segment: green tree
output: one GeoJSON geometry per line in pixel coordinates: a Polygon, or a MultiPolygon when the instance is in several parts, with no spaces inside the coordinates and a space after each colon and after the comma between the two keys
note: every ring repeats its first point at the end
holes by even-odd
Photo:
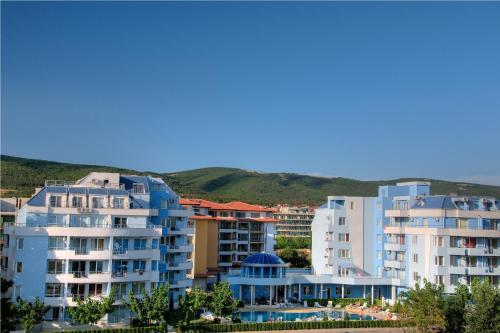
{"type": "Polygon", "coordinates": [[[131,312],[135,314],[138,321],[149,326],[154,322],[159,323],[164,320],[165,320],[170,307],[169,289],[169,285],[167,284],[158,287],[152,288],[149,294],[143,289],[141,292],[141,297],[138,297],[131,291],[125,303],[131,312]]]}
{"type": "Polygon", "coordinates": [[[193,288],[190,292],[186,292],[183,297],[180,297],[179,303],[180,309],[184,315],[184,321],[188,326],[196,311],[203,307],[207,307],[207,294],[202,291],[198,288],[193,288]]]}
{"type": "Polygon", "coordinates": [[[466,317],[466,327],[465,331],[468,333],[477,332],[500,332],[500,293],[499,289],[492,286],[488,280],[480,280],[476,278],[472,281],[471,292],[471,305],[468,307],[466,317]]]}
{"type": "Polygon", "coordinates": [[[33,303],[22,299],[18,297],[14,306],[14,311],[17,315],[22,327],[27,330],[31,330],[33,328],[38,324],[43,322],[45,313],[47,313],[49,309],[37,296],[33,303]]]}
{"type": "Polygon", "coordinates": [[[299,254],[299,252],[295,249],[287,248],[282,250],[279,253],[280,258],[284,261],[291,264],[289,265],[292,267],[300,268],[309,267],[310,265],[310,260],[304,255],[299,254]]]}
{"type": "Polygon", "coordinates": [[[442,285],[437,286],[424,279],[424,285],[422,289],[417,283],[414,289],[411,289],[402,295],[405,299],[402,307],[401,316],[404,322],[412,322],[420,332],[430,332],[439,329],[445,329],[444,304],[442,294],[443,289],[442,285]]]}
{"type": "Polygon", "coordinates": [[[467,286],[463,285],[459,285],[455,290],[455,294],[449,296],[444,299],[444,308],[445,322],[446,332],[453,333],[463,333],[465,330],[465,324],[466,306],[470,299],[470,294],[467,286]]]}
{"type": "Polygon", "coordinates": [[[230,315],[236,311],[238,305],[238,301],[234,299],[232,291],[230,289],[229,283],[225,282],[219,282],[214,285],[213,290],[209,295],[207,303],[209,310],[213,312],[217,316],[226,316],[230,315]]]}
{"type": "Polygon", "coordinates": [[[77,307],[68,307],[69,314],[73,322],[82,325],[88,324],[93,325],[95,324],[102,318],[107,314],[111,313],[113,310],[114,295],[114,291],[112,288],[110,295],[107,297],[101,297],[101,299],[95,299],[88,297],[84,300],[78,298],[76,299],[77,307]]]}
{"type": "Polygon", "coordinates": [[[4,293],[5,293],[12,287],[13,283],[12,281],[1,278],[1,284],[0,282],[1,290],[1,302],[0,309],[1,307],[0,325],[2,333],[7,333],[16,329],[16,327],[19,323],[18,314],[17,314],[15,305],[10,302],[10,297],[4,297],[4,293]]]}

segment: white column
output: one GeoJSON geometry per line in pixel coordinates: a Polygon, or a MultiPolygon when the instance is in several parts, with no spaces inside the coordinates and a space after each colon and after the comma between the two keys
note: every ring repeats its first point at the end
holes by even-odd
{"type": "Polygon", "coordinates": [[[396,287],[394,286],[391,287],[391,292],[392,304],[393,306],[396,302],[396,287]]]}
{"type": "Polygon", "coordinates": [[[314,292],[315,298],[319,298],[318,295],[317,286],[319,285],[315,284],[314,287],[314,292]]]}
{"type": "Polygon", "coordinates": [[[320,284],[319,297],[320,299],[324,298],[322,297],[323,295],[323,284],[320,284]]]}
{"type": "Polygon", "coordinates": [[[363,285],[363,298],[366,298],[366,285],[363,285]]]}
{"type": "Polygon", "coordinates": [[[278,287],[277,285],[273,288],[275,288],[275,298],[277,304],[279,300],[278,297],[278,287]]]}
{"type": "Polygon", "coordinates": [[[298,301],[301,302],[302,300],[302,286],[300,283],[298,286],[299,290],[298,291],[298,301]]]}
{"type": "Polygon", "coordinates": [[[242,295],[243,289],[243,285],[240,284],[239,289],[239,300],[242,301],[242,295]]]}
{"type": "Polygon", "coordinates": [[[284,287],[284,301],[286,304],[288,297],[287,293],[288,289],[286,284],[284,287]]]}
{"type": "Polygon", "coordinates": [[[374,300],[374,285],[372,285],[371,288],[371,302],[373,306],[374,300]]]}
{"type": "Polygon", "coordinates": [[[255,299],[255,285],[251,285],[251,305],[254,305],[255,299]]]}
{"type": "Polygon", "coordinates": [[[345,296],[344,297],[345,293],[345,288],[344,284],[342,284],[341,289],[341,298],[344,298],[345,296]]]}
{"type": "Polygon", "coordinates": [[[272,306],[273,300],[273,286],[269,286],[269,305],[272,306]]]}

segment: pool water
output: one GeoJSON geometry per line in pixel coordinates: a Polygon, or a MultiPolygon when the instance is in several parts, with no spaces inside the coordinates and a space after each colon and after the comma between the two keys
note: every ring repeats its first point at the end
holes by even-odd
{"type": "MultiPolygon", "coordinates": [[[[247,311],[239,312],[238,317],[243,322],[266,322],[271,320],[276,321],[280,316],[283,321],[295,321],[297,318],[301,320],[315,316],[323,319],[325,312],[330,319],[343,319],[344,315],[344,310],[330,310],[328,311],[306,312],[291,312],[269,311],[247,311]]],[[[374,316],[366,315],[361,315],[349,313],[349,320],[375,320],[374,316]]]]}

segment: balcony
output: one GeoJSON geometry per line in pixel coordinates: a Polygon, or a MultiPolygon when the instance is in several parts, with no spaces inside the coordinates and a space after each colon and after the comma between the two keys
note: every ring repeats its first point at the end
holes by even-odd
{"type": "Polygon", "coordinates": [[[166,267],[166,270],[172,271],[181,270],[188,270],[192,268],[193,266],[193,265],[192,261],[185,261],[187,262],[173,263],[173,264],[166,267]]]}
{"type": "Polygon", "coordinates": [[[73,278],[77,278],[78,279],[83,278],[87,278],[88,276],[86,272],[84,271],[74,271],[73,273],[72,271],[73,277],[73,278]]]}
{"type": "Polygon", "coordinates": [[[385,243],[384,246],[384,250],[391,251],[406,251],[406,247],[405,244],[395,243],[385,243]]]}
{"type": "Polygon", "coordinates": [[[398,269],[402,269],[406,267],[406,261],[392,260],[384,260],[384,266],[387,267],[398,269]]]}
{"type": "Polygon", "coordinates": [[[83,247],[81,248],[74,248],[74,254],[77,255],[88,255],[89,253],[89,252],[88,248],[83,248],[83,247]]]}
{"type": "Polygon", "coordinates": [[[169,252],[175,253],[176,252],[192,252],[193,250],[193,245],[191,244],[188,245],[172,246],[169,248],[169,252]]]}

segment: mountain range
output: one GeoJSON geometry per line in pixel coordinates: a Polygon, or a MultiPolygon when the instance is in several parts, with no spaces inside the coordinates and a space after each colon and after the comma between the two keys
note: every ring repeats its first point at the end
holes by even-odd
{"type": "Polygon", "coordinates": [[[223,202],[238,200],[256,204],[269,205],[281,204],[316,205],[323,203],[328,195],[376,196],[378,186],[388,184],[407,181],[428,181],[432,183],[431,190],[433,194],[446,194],[453,193],[470,196],[475,195],[493,196],[500,199],[500,186],[495,186],[420,178],[402,178],[390,180],[370,181],[364,181],[339,177],[328,178],[290,173],[265,173],[245,170],[236,168],[212,167],[169,173],[153,172],[132,170],[124,168],[104,166],[66,163],[1,155],[1,174],[0,189],[3,197],[17,196],[28,197],[34,193],[35,187],[43,186],[46,179],[73,181],[81,178],[92,171],[113,172],[160,177],[179,195],[190,198],[194,197],[223,202]]]}

